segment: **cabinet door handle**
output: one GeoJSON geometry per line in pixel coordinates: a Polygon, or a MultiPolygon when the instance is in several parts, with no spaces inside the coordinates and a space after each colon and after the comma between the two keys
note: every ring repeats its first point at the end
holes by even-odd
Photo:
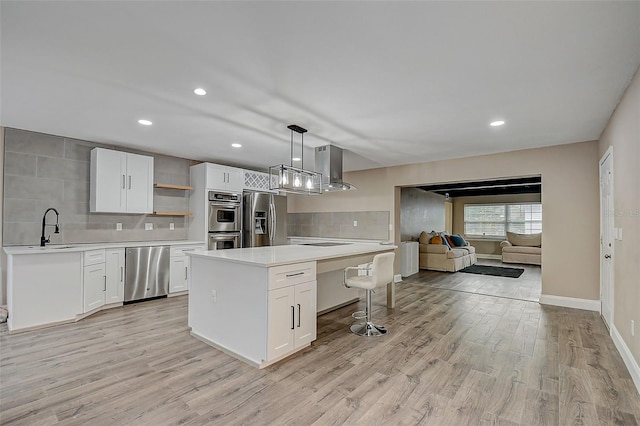
{"type": "Polygon", "coordinates": [[[121,271],[121,282],[123,282],[124,274],[124,267],[122,266],[120,267],[121,271]]]}
{"type": "Polygon", "coordinates": [[[297,272],[299,273],[286,274],[287,279],[288,278],[297,276],[304,275],[304,272],[297,272]]]}
{"type": "Polygon", "coordinates": [[[122,189],[125,189],[125,181],[126,179],[124,173],[122,176],[122,189]]]}
{"type": "Polygon", "coordinates": [[[294,330],[295,326],[295,310],[294,306],[291,306],[291,310],[292,320],[291,330],[294,330]]]}
{"type": "Polygon", "coordinates": [[[298,308],[298,321],[297,325],[298,329],[300,327],[301,311],[301,305],[299,304],[297,304],[298,308]]]}
{"type": "Polygon", "coordinates": [[[107,279],[106,275],[103,276],[104,280],[104,287],[103,291],[107,292],[106,291],[106,287],[107,283],[106,284],[107,279]]]}
{"type": "Polygon", "coordinates": [[[128,182],[128,189],[131,189],[132,178],[131,175],[129,175],[128,180],[129,184],[128,182]]]}
{"type": "Polygon", "coordinates": [[[188,267],[185,266],[185,280],[189,279],[188,278],[188,267]]]}

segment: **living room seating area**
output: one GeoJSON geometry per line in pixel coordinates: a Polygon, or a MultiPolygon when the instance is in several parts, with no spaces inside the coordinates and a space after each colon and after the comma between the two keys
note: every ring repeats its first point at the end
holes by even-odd
{"type": "Polygon", "coordinates": [[[423,231],[420,235],[419,240],[419,268],[438,271],[450,272],[454,272],[474,264],[477,262],[475,248],[468,243],[460,234],[450,235],[444,232],[437,232],[433,231],[429,233],[423,231]]]}

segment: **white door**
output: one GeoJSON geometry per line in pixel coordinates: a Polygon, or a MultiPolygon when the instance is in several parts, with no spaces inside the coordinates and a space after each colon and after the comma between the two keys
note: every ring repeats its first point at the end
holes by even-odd
{"type": "Polygon", "coordinates": [[[294,336],[295,338],[295,349],[304,346],[316,339],[317,329],[316,320],[317,316],[316,293],[317,284],[315,281],[295,285],[295,302],[296,320],[294,336]]]}
{"type": "Polygon", "coordinates": [[[118,151],[96,148],[92,151],[92,155],[91,208],[91,212],[126,212],[126,154],[118,151]]]}
{"type": "Polygon", "coordinates": [[[83,284],[84,314],[105,304],[106,280],[104,263],[84,267],[83,284]]]}
{"type": "Polygon", "coordinates": [[[106,287],[105,304],[123,302],[124,298],[124,248],[120,249],[110,249],[106,250],[105,272],[106,278],[106,287]]]}
{"type": "Polygon", "coordinates": [[[227,174],[226,179],[227,177],[226,190],[234,192],[242,192],[244,187],[244,179],[243,170],[229,167],[226,172],[227,174]]]}
{"type": "Polygon", "coordinates": [[[212,164],[207,164],[206,177],[206,185],[207,189],[220,190],[226,190],[227,176],[226,167],[218,165],[212,164]]]}
{"type": "Polygon", "coordinates": [[[291,286],[269,291],[268,298],[268,340],[267,357],[269,361],[294,351],[295,308],[294,303],[294,287],[291,286]]]}
{"type": "Polygon", "coordinates": [[[188,284],[188,260],[187,256],[178,256],[170,258],[170,277],[169,292],[172,293],[184,291],[188,289],[187,282],[188,284]]]}
{"type": "Polygon", "coordinates": [[[601,316],[609,329],[613,321],[613,263],[614,241],[614,215],[613,192],[613,158],[612,149],[610,148],[600,161],[600,223],[601,221],[600,268],[601,273],[600,280],[601,306],[601,316]]]}
{"type": "Polygon", "coordinates": [[[153,157],[134,154],[127,154],[127,169],[126,184],[127,192],[126,211],[129,213],[153,213],[153,157]]]}

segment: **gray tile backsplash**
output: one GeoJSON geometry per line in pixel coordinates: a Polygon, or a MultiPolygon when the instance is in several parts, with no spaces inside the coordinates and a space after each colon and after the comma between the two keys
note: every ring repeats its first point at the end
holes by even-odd
{"type": "Polygon", "coordinates": [[[362,239],[387,240],[391,238],[389,233],[390,213],[386,211],[369,211],[365,212],[329,212],[307,213],[288,213],[288,234],[292,236],[362,239]],[[354,226],[354,221],[357,221],[357,226],[354,226]]]}
{"type": "MultiPolygon", "coordinates": [[[[187,239],[188,218],[176,216],[164,217],[149,215],[89,213],[89,192],[90,152],[95,146],[154,156],[154,181],[171,184],[188,185],[190,160],[142,152],[85,141],[21,130],[5,128],[3,245],[30,245],[39,244],[42,216],[47,207],[55,207],[60,213],[61,234],[52,234],[53,228],[46,228],[46,234],[51,234],[51,243],[86,243],[132,241],[181,240],[187,239]],[[151,232],[144,230],[145,223],[153,223],[154,228],[151,232]],[[116,231],[116,223],[122,223],[124,231],[116,231]],[[169,223],[174,223],[175,230],[169,231],[169,223]]],[[[189,191],[161,189],[155,189],[154,194],[154,210],[188,211],[189,191]]],[[[55,214],[49,213],[47,223],[53,223],[55,214]]]]}

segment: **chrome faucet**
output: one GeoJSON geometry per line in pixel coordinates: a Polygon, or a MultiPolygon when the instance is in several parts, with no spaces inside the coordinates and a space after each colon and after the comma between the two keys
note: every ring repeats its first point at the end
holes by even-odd
{"type": "Polygon", "coordinates": [[[50,234],[46,239],[45,236],[45,226],[55,226],[55,228],[54,233],[59,234],[59,215],[58,211],[54,208],[48,208],[45,212],[42,219],[42,231],[40,243],[40,246],[44,248],[45,244],[50,242],[50,234]],[[56,216],[56,224],[54,225],[47,225],[45,222],[47,214],[51,210],[55,212],[56,216]]]}

